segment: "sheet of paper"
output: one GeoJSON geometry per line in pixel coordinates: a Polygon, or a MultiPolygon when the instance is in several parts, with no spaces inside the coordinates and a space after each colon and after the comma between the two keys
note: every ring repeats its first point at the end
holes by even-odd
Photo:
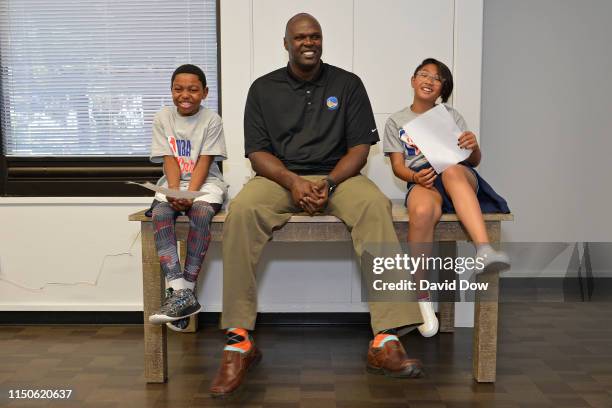
{"type": "Polygon", "coordinates": [[[194,199],[207,193],[204,192],[197,192],[182,190],[177,190],[171,189],[164,187],[155,185],[149,182],[141,183],[131,182],[127,182],[127,184],[135,184],[153,191],[161,193],[167,196],[172,197],[179,199],[194,199]]]}
{"type": "Polygon", "coordinates": [[[402,126],[406,133],[402,137],[403,141],[409,135],[418,148],[421,150],[426,158],[438,174],[442,173],[445,169],[468,158],[472,151],[467,149],[461,149],[457,146],[458,138],[462,132],[455,122],[452,116],[443,104],[439,105],[422,114],[415,119],[402,126]]]}

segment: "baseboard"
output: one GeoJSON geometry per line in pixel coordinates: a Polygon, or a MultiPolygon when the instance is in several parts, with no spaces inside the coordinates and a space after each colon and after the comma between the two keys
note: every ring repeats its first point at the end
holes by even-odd
{"type": "Polygon", "coordinates": [[[68,324],[85,325],[90,324],[94,325],[115,324],[143,324],[143,312],[125,311],[46,311],[0,311],[0,325],[64,325],[68,324]]]}
{"type": "MultiPolygon", "coordinates": [[[[77,325],[134,324],[143,324],[143,312],[121,312],[87,311],[83,312],[67,311],[51,311],[47,312],[33,311],[0,311],[0,325],[64,325],[73,324],[77,325]]],[[[370,325],[370,313],[258,313],[257,325],[294,326],[356,325],[370,325]]],[[[219,326],[220,312],[205,312],[198,315],[198,326],[219,326]]]]}

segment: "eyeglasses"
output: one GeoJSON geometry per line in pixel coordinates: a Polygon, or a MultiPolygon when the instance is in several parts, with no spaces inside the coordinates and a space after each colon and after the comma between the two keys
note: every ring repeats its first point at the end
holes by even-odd
{"type": "Polygon", "coordinates": [[[419,71],[414,75],[417,77],[423,79],[428,79],[435,83],[439,85],[443,83],[445,81],[438,75],[434,75],[426,71],[419,71]]]}

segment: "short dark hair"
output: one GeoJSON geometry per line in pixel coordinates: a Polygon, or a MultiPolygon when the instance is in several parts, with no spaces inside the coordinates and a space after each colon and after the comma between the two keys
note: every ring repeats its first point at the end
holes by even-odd
{"type": "Polygon", "coordinates": [[[171,80],[171,89],[175,78],[179,74],[191,74],[196,75],[202,84],[203,88],[206,88],[207,84],[206,77],[203,71],[198,66],[190,64],[185,64],[180,66],[173,72],[171,80]]]}
{"type": "Polygon", "coordinates": [[[302,12],[297,14],[293,16],[287,21],[285,31],[285,38],[287,38],[289,30],[290,25],[292,24],[296,21],[304,19],[308,19],[312,21],[321,29],[321,26],[317,19],[313,16],[311,14],[302,12]]]}
{"type": "Polygon", "coordinates": [[[427,58],[416,68],[414,72],[413,77],[417,75],[415,74],[422,69],[425,65],[432,64],[436,65],[439,75],[442,80],[442,87],[440,95],[443,103],[447,102],[452,93],[454,84],[452,74],[449,68],[443,63],[433,58],[427,58]]]}

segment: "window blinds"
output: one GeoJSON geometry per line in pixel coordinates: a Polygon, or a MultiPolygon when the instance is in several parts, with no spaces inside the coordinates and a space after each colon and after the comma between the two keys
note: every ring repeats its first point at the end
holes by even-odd
{"type": "Polygon", "coordinates": [[[0,64],[1,95],[0,118],[2,122],[3,146],[5,156],[22,157],[50,156],[57,157],[86,156],[149,156],[151,125],[154,114],[164,105],[171,105],[170,80],[174,68],[185,63],[197,64],[205,71],[210,92],[204,106],[216,111],[218,106],[216,0],[183,1],[129,0],[0,0],[0,64]]]}

